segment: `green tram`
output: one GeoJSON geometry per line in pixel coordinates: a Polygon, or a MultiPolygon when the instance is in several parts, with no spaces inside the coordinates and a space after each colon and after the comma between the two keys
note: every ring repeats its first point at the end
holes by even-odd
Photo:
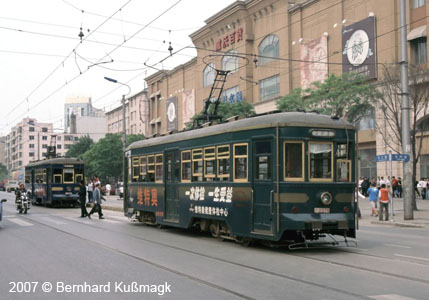
{"type": "Polygon", "coordinates": [[[31,199],[33,204],[37,204],[49,206],[53,205],[64,206],[76,206],[79,199],[79,182],[84,179],[84,164],[81,160],[73,158],[53,158],[30,163],[25,168],[25,185],[27,190],[31,191],[31,199]]]}
{"type": "Polygon", "coordinates": [[[139,221],[155,225],[165,225],[184,228],[197,227],[217,237],[228,238],[245,243],[255,240],[264,240],[272,242],[284,241],[295,245],[335,235],[355,238],[356,234],[356,222],[354,194],[356,175],[355,130],[353,126],[339,119],[315,113],[287,112],[253,117],[135,142],[126,149],[128,168],[128,197],[124,201],[125,214],[131,216],[136,215],[139,221]]]}

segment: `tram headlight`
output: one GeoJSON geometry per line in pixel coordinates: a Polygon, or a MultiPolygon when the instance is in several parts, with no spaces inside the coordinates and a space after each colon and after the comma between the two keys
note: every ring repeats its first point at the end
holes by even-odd
{"type": "Polygon", "coordinates": [[[321,202],[322,204],[327,205],[331,204],[332,200],[332,195],[328,192],[324,192],[323,194],[322,192],[321,198],[321,202]]]}

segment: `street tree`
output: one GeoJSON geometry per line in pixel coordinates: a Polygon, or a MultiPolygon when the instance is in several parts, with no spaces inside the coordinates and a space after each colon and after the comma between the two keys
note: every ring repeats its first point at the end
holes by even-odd
{"type": "Polygon", "coordinates": [[[141,134],[130,134],[132,135],[127,135],[126,138],[126,143],[127,147],[131,144],[137,141],[144,140],[145,138],[145,136],[141,134]]]}
{"type": "Polygon", "coordinates": [[[70,146],[70,148],[65,155],[66,157],[70,157],[82,159],[85,152],[89,150],[92,145],[94,144],[93,140],[88,136],[90,135],[86,135],[78,138],[77,142],[70,146]]]}
{"type": "MultiPolygon", "coordinates": [[[[424,132],[429,130],[429,72],[427,68],[410,65],[409,72],[409,101],[410,105],[409,109],[410,115],[410,138],[412,161],[412,184],[416,183],[417,170],[417,166],[422,154],[424,132]]],[[[380,83],[380,89],[384,96],[380,101],[381,115],[382,117],[377,120],[376,125],[377,131],[381,133],[384,143],[396,153],[402,153],[402,125],[401,121],[402,117],[400,67],[398,66],[384,67],[383,77],[380,83]]],[[[413,210],[417,210],[415,193],[413,192],[411,205],[413,210]]],[[[414,185],[410,189],[414,191],[414,185]]]]}
{"type": "Polygon", "coordinates": [[[122,143],[120,134],[106,134],[106,136],[91,146],[89,150],[84,153],[83,158],[85,165],[86,170],[86,174],[91,177],[96,176],[100,178],[106,178],[111,176],[116,177],[120,177],[122,170],[122,143]]]}
{"type": "Polygon", "coordinates": [[[293,91],[288,95],[277,101],[277,109],[284,111],[295,111],[299,110],[312,111],[317,111],[323,114],[334,116],[344,119],[352,123],[356,122],[360,118],[368,114],[371,110],[374,104],[380,98],[380,94],[374,85],[370,83],[366,77],[356,74],[350,73],[346,73],[339,76],[334,74],[330,75],[324,82],[314,82],[310,88],[305,90],[297,89],[293,91]]]}

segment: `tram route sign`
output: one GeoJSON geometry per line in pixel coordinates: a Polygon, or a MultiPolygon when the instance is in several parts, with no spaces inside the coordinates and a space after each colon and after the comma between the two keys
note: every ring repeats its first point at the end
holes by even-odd
{"type": "Polygon", "coordinates": [[[389,154],[384,154],[382,155],[376,155],[376,162],[386,162],[390,160],[389,158],[389,154]]]}
{"type": "Polygon", "coordinates": [[[410,155],[408,154],[392,154],[392,161],[399,161],[408,162],[410,159],[410,155]]]}

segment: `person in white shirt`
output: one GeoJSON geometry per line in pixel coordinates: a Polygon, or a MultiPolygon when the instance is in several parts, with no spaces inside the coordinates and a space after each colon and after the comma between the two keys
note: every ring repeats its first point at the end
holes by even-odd
{"type": "Polygon", "coordinates": [[[91,203],[92,203],[93,197],[93,182],[90,180],[88,183],[87,188],[88,198],[88,202],[91,203]]]}

